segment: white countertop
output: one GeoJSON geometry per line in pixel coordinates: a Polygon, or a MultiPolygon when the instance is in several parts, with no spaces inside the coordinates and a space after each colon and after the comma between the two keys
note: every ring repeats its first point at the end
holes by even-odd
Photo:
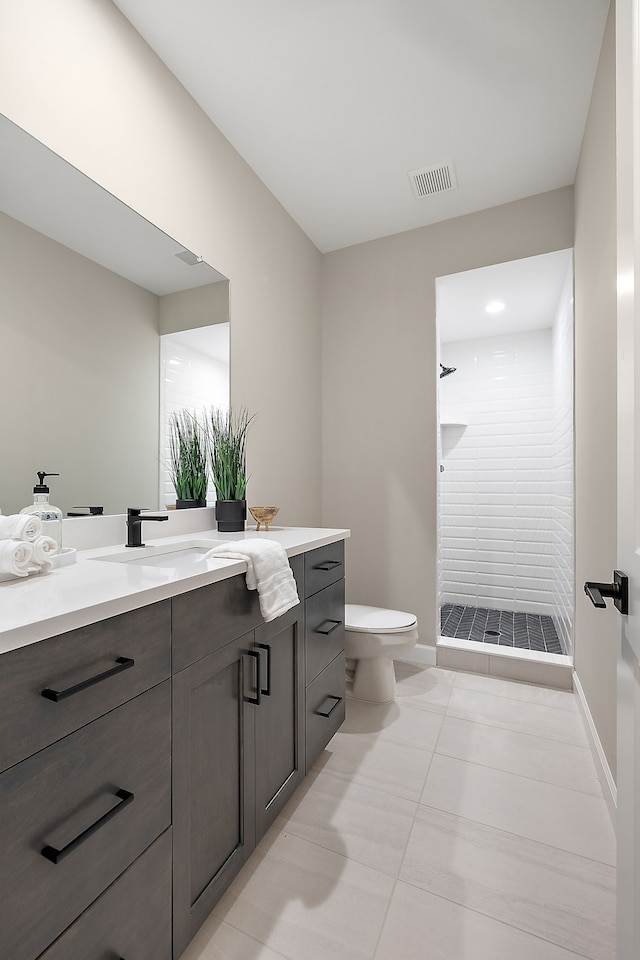
{"type": "MultiPolygon", "coordinates": [[[[0,582],[0,654],[97,621],[183,593],[247,571],[243,561],[212,558],[198,563],[199,573],[194,573],[193,566],[160,568],[130,563],[95,562],[95,558],[115,551],[113,546],[79,551],[76,563],[24,578],[0,582]]],[[[289,557],[347,538],[350,534],[348,529],[276,527],[267,532],[249,529],[242,533],[222,534],[215,530],[202,530],[185,535],[152,539],[154,548],[189,539],[231,542],[257,538],[275,540],[283,545],[289,557]]]]}

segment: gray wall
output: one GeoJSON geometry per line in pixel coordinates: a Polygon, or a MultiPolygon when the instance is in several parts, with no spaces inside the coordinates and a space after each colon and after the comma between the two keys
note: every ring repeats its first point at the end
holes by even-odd
{"type": "Polygon", "coordinates": [[[613,8],[608,20],[575,182],[575,388],[576,562],[575,663],[612,775],[616,774],[616,635],[618,615],[610,604],[606,611],[594,609],[581,588],[586,579],[609,582],[616,564],[616,172],[615,141],[615,47],[613,8]]]}
{"type": "Polygon", "coordinates": [[[330,526],[349,525],[347,599],[408,610],[418,614],[421,643],[435,644],[437,618],[436,552],[437,412],[437,362],[435,282],[436,277],[573,246],[572,188],[565,188],[445,222],[325,254],[324,287],[323,522],[330,526]]]}

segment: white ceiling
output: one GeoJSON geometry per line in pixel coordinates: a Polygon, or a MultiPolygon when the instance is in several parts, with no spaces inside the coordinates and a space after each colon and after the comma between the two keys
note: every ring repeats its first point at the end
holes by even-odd
{"type": "Polygon", "coordinates": [[[436,282],[438,331],[440,343],[520,333],[553,327],[564,286],[572,266],[572,250],[563,250],[438,278],[436,282]],[[486,305],[497,301],[504,304],[504,309],[497,313],[487,313],[486,305]]]}
{"type": "Polygon", "coordinates": [[[115,0],[116,4],[322,252],[432,223],[573,183],[608,8],[610,0],[270,0],[115,0]],[[454,163],[459,187],[452,191],[420,199],[415,198],[407,172],[443,162],[454,163]]]}
{"type": "Polygon", "coordinates": [[[230,324],[227,322],[200,327],[164,335],[166,339],[182,344],[192,350],[198,352],[219,362],[229,365],[229,354],[230,324]]]}

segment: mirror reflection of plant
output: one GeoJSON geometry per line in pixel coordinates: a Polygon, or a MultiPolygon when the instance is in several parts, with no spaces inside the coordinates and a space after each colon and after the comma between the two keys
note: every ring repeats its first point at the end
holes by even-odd
{"type": "Polygon", "coordinates": [[[208,449],[206,429],[203,423],[185,408],[172,414],[170,418],[170,470],[172,480],[178,500],[201,500],[206,499],[208,480],[208,449]]]}
{"type": "Polygon", "coordinates": [[[244,500],[248,478],[246,471],[246,435],[249,424],[255,415],[249,416],[247,410],[243,408],[235,415],[231,409],[227,410],[211,408],[208,424],[209,430],[209,444],[212,479],[218,500],[244,500]]]}

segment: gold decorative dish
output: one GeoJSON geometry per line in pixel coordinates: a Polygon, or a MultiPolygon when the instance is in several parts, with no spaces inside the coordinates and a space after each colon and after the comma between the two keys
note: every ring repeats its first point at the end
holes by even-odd
{"type": "Polygon", "coordinates": [[[279,510],[279,507],[275,506],[257,506],[255,507],[248,507],[250,512],[257,524],[256,531],[259,531],[262,523],[264,523],[265,531],[269,531],[269,524],[275,517],[279,510]]]}

